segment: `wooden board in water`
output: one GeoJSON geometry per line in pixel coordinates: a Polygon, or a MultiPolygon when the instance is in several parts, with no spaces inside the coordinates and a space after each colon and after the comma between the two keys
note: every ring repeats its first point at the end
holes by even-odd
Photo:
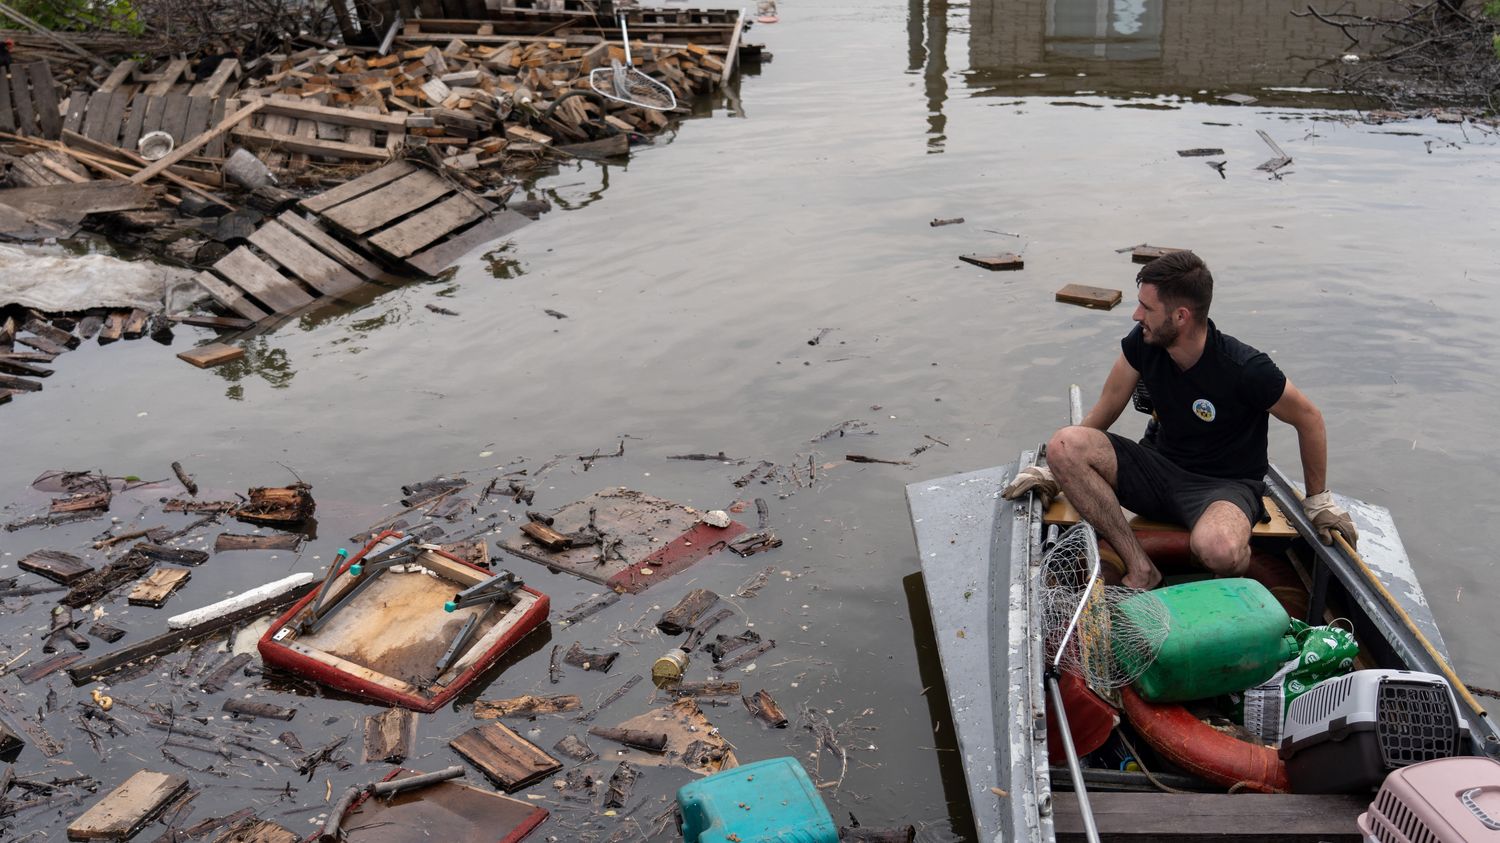
{"type": "MultiPolygon", "coordinates": [[[[436,839],[448,843],[518,843],[549,816],[546,810],[526,802],[456,782],[450,781],[393,796],[388,799],[368,799],[356,803],[345,816],[343,824],[347,840],[356,843],[431,843],[436,839]]],[[[412,775],[410,771],[400,770],[386,780],[412,775]]]]}
{"type": "Polygon", "coordinates": [[[586,530],[593,509],[598,530],[611,539],[620,541],[617,552],[601,563],[599,545],[550,552],[518,530],[499,540],[502,549],[552,568],[634,594],[725,547],[726,543],[745,531],[745,526],[735,521],[721,529],[702,523],[696,512],[676,503],[623,487],[603,490],[553,512],[553,529],[567,535],[586,530]]]}

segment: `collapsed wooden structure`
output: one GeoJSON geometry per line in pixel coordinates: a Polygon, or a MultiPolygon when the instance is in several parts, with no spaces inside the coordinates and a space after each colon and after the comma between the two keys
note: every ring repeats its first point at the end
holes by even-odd
{"type": "MultiPolygon", "coordinates": [[[[742,39],[748,20],[742,10],[616,8],[626,4],[526,0],[494,8],[472,0],[375,0],[339,22],[347,43],[251,57],[229,51],[193,58],[180,55],[149,62],[137,54],[108,65],[93,54],[83,63],[23,44],[11,65],[0,70],[0,240],[65,239],[86,226],[199,271],[199,284],[229,315],[187,317],[187,321],[232,332],[361,294],[368,285],[434,274],[528,222],[528,217],[505,208],[517,174],[555,160],[627,156],[631,144],[667,128],[689,108],[659,111],[602,96],[590,83],[591,73],[626,58],[616,10],[627,17],[634,67],[670,89],[681,104],[726,86],[743,59],[760,55],[742,39]]],[[[38,391],[45,364],[67,348],[36,348],[48,328],[103,343],[169,329],[165,316],[132,311],[60,314],[27,313],[12,307],[0,312],[0,404],[21,391],[38,391]]],[[[215,352],[194,365],[234,358],[215,352]]]]}

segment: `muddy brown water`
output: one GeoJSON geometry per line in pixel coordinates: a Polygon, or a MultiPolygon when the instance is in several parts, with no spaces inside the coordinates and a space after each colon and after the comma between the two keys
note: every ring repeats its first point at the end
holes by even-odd
{"type": "MultiPolygon", "coordinates": [[[[60,359],[45,391],[0,409],[5,445],[0,484],[16,518],[44,500],[25,485],[51,467],[165,478],[181,459],[210,498],[302,477],[318,498],[316,537],[302,550],[218,554],[161,611],[108,604],[108,619],[142,637],[160,630],[166,616],[295,571],[317,571],[352,534],[397,511],[400,485],[459,470],[478,480],[568,455],[538,481],[535,508],[552,509],[609,485],[628,485],[704,509],[764,496],[784,547],[746,560],[721,554],[576,626],[533,635],[476,696],[578,692],[589,706],[672,645],[649,622],[694,586],[728,592],[766,565],[775,571],[757,598],[735,601],[775,649],[732,677],[772,693],[794,721],[787,731],[764,730],[738,705],[707,710],[745,760],[794,754],[830,782],[840,768],[805,727],[804,706],[825,714],[850,752],[842,784],[822,791],[838,821],[917,823],[927,841],[967,838],[966,807],[903,498],[904,484],[1011,460],[1065,418],[1069,382],[1093,398],[1129,324],[1134,266],[1115,249],[1143,242],[1197,248],[1220,279],[1214,317],[1221,328],[1269,352],[1326,414],[1334,489],[1391,507],[1461,673],[1479,686],[1500,686],[1494,550],[1500,543],[1493,420],[1500,407],[1500,293],[1494,256],[1499,158],[1493,133],[1423,120],[1375,127],[1358,122],[1357,101],[1324,91],[1315,70],[1347,51],[1342,38],[1270,4],[1160,0],[784,3],[781,23],[754,30],[776,59],[739,85],[738,98],[619,165],[572,165],[535,183],[555,210],[445,278],[397,289],[351,310],[289,324],[250,343],[248,361],[200,373],[149,341],[85,348],[60,359]],[[575,641],[625,652],[608,676],[569,669],[559,685],[546,681],[549,645],[575,641]],[[1109,313],[1053,304],[1052,292],[1069,281],[1120,288],[1127,302],[1109,313]],[[731,484],[759,460],[805,467],[811,457],[816,481],[731,484]],[[959,253],[1020,251],[1025,270],[991,274],[956,260],[959,253]],[[1255,131],[1262,129],[1295,160],[1276,180],[1253,168],[1272,156],[1255,131]],[[667,455],[723,450],[747,465],[666,460],[667,455]],[[911,466],[849,464],[847,453],[913,462],[911,466]],[[573,455],[612,452],[623,437],[626,455],[582,465],[573,455]],[[1175,149],[1223,147],[1223,157],[1178,158],[1175,149]],[[864,422],[847,435],[812,441],[843,420],[864,422]],[[1252,107],[1216,102],[1226,92],[1260,97],[1252,107]],[[961,216],[965,224],[932,228],[928,220],[961,216]]],[[[173,750],[196,766],[217,762],[227,778],[204,774],[189,822],[250,806],[302,833],[325,807],[325,794],[384,774],[359,762],[359,722],[377,706],[284,683],[241,678],[231,693],[298,706],[291,728],[309,749],[350,734],[347,771],[324,764],[309,782],[289,768],[173,750]]],[[[52,687],[60,706],[42,724],[69,749],[50,764],[29,745],[16,770],[43,777],[85,772],[111,787],[140,767],[180,773],[147,729],[109,741],[102,761],[70,719],[86,692],[58,677],[26,687],[7,676],[0,686],[19,714],[34,716],[52,687]]],[[[627,817],[591,818],[599,802],[568,802],[545,781],[521,795],[556,812],[536,839],[635,839],[689,774],[648,768],[627,817]]],[[[185,651],[152,674],[111,689],[117,700],[218,718],[222,695],[202,695],[169,672],[195,655],[185,651]]],[[[0,576],[35,548],[79,549],[102,523],[0,534],[0,576]]],[[[464,705],[421,718],[416,769],[455,763],[445,742],[473,723],[464,705]]],[[[48,600],[5,600],[0,654],[39,648],[48,600]]],[[[597,587],[503,558],[561,612],[597,587]]],[[[171,484],[118,499],[110,515],[139,526],[186,523],[155,508],[171,484]]],[[[6,837],[55,840],[79,806],[53,806],[22,814],[6,837]]],[[[557,716],[516,726],[543,747],[583,727],[557,716]]],[[[596,719],[608,726],[649,709],[646,682],[596,719]]],[[[1295,439],[1277,429],[1273,458],[1296,471],[1295,439]]],[[[505,501],[482,508],[510,529],[524,507],[505,501]]],[[[179,329],[176,351],[208,335],[179,329]]],[[[706,678],[706,656],[695,655],[688,678],[706,678]]],[[[1116,429],[1134,433],[1142,420],[1129,410],[1116,429]]],[[[287,724],[256,724],[268,742],[287,724]]]]}

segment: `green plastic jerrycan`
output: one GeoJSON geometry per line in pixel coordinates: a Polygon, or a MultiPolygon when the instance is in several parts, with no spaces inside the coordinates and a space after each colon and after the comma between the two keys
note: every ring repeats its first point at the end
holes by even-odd
{"type": "Polygon", "coordinates": [[[1198,581],[1159,589],[1121,602],[1119,611],[1130,616],[1134,604],[1155,597],[1165,605],[1171,618],[1168,634],[1155,661],[1137,680],[1134,687],[1145,700],[1156,702],[1195,700],[1241,691],[1267,680],[1298,651],[1287,613],[1263,585],[1247,577],[1198,581]]]}
{"type": "Polygon", "coordinates": [[[681,832],[686,843],[723,843],[728,840],[749,843],[838,843],[838,831],[817,790],[799,762],[795,758],[783,757],[756,762],[721,772],[681,787],[676,795],[682,822],[681,832]]]}

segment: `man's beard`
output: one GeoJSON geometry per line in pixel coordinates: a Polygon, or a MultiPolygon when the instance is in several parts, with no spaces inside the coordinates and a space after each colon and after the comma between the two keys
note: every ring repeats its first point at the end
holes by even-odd
{"type": "Polygon", "coordinates": [[[1147,344],[1163,348],[1170,348],[1178,338],[1179,332],[1175,324],[1168,319],[1162,323],[1160,327],[1152,329],[1143,337],[1147,344]]]}

